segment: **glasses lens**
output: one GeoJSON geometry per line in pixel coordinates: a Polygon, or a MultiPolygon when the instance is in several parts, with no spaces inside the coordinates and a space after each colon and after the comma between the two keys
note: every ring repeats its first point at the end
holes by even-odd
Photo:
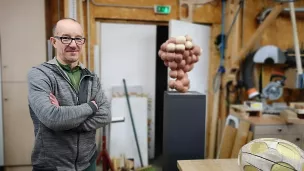
{"type": "Polygon", "coordinates": [[[62,37],[61,41],[62,39],[62,43],[67,44],[69,44],[71,42],[71,38],[67,37],[62,37]]]}
{"type": "Polygon", "coordinates": [[[85,42],[84,38],[75,38],[76,43],[79,44],[84,44],[84,40],[85,42]]]}

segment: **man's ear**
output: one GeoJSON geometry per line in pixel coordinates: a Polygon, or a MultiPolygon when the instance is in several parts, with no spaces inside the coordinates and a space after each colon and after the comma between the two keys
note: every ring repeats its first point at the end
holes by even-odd
{"type": "Polygon", "coordinates": [[[50,37],[50,40],[54,48],[55,48],[55,44],[56,40],[54,37],[50,37]]]}

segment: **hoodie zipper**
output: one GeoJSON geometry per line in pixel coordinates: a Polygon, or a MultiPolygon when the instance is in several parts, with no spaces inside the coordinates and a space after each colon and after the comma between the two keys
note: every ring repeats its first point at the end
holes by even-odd
{"type": "MultiPolygon", "coordinates": [[[[78,131],[77,136],[77,151],[76,155],[77,153],[76,157],[74,165],[75,165],[75,169],[76,171],[78,170],[77,167],[77,162],[79,155],[79,144],[80,134],[78,131]]],[[[83,76],[82,76],[80,80],[78,85],[77,100],[77,105],[81,104],[79,102],[79,93],[81,82],[85,77],[94,77],[90,75],[85,75],[83,76]]]]}
{"type": "MultiPolygon", "coordinates": [[[[83,75],[80,80],[78,86],[78,91],[77,91],[69,80],[69,79],[66,78],[64,73],[61,73],[64,71],[61,71],[60,67],[59,70],[60,72],[64,78],[70,85],[75,92],[76,93],[77,105],[79,105],[79,91],[81,83],[82,80],[86,77],[94,77],[90,75],[83,75]]],[[[80,135],[81,134],[77,133],[77,149],[76,156],[75,160],[74,165],[76,171],[78,170],[77,166],[77,162],[79,155],[79,143],[80,135]]]]}

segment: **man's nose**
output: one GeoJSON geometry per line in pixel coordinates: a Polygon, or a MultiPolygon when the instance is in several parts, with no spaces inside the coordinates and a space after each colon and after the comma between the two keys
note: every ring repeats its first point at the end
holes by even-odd
{"type": "Polygon", "coordinates": [[[69,45],[71,47],[77,47],[76,41],[74,40],[73,39],[69,45]]]}

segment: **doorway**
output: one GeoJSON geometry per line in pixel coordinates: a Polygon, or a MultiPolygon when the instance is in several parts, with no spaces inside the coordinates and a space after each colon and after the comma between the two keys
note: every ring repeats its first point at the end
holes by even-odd
{"type": "Polygon", "coordinates": [[[155,95],[155,155],[155,159],[159,157],[162,153],[163,137],[163,117],[164,91],[166,91],[168,86],[168,69],[158,55],[158,51],[162,43],[164,43],[168,38],[168,26],[164,25],[158,25],[157,27],[156,36],[157,34],[156,41],[156,76],[155,81],[156,83],[155,88],[156,86],[155,95]]]}

